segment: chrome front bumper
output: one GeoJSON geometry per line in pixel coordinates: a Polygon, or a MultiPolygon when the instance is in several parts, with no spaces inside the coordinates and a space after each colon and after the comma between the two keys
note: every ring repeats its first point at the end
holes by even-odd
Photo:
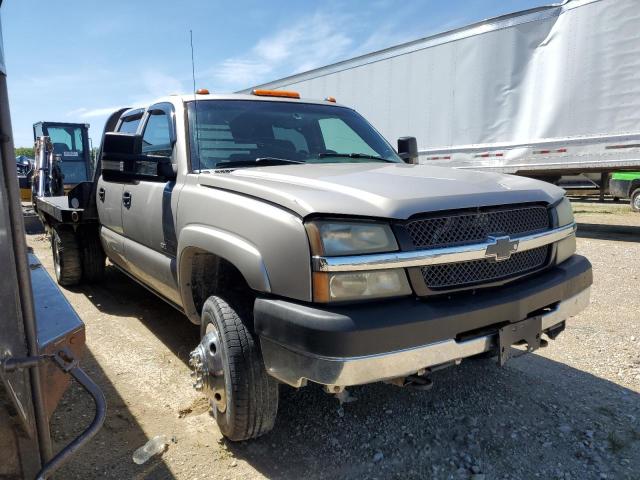
{"type": "MultiPolygon", "coordinates": [[[[262,353],[268,373],[282,382],[298,388],[305,385],[307,380],[333,388],[364,384],[411,375],[423,369],[456,361],[491,350],[496,344],[496,334],[490,334],[463,341],[448,340],[399,351],[367,356],[341,358],[337,357],[326,357],[299,353],[276,343],[266,338],[261,338],[262,353]]],[[[557,304],[554,309],[542,315],[542,330],[545,331],[560,324],[569,318],[578,314],[588,306],[590,297],[590,287],[557,304]]]]}

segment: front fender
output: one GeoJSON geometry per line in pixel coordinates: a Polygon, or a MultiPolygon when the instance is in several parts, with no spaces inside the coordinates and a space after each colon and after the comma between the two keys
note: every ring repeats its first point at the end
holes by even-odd
{"type": "Polygon", "coordinates": [[[185,312],[192,322],[199,323],[199,317],[191,293],[191,286],[190,282],[192,265],[191,260],[192,256],[199,252],[207,252],[224,259],[236,267],[243,276],[250,288],[256,291],[267,293],[271,293],[271,287],[267,270],[259,250],[249,241],[232,233],[208,226],[191,224],[182,229],[179,237],[177,254],[178,262],[178,282],[185,312]]]}

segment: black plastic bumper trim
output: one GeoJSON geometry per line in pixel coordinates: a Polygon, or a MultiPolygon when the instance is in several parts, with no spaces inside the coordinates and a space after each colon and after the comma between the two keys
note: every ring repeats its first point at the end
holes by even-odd
{"type": "Polygon", "coordinates": [[[314,355],[333,357],[344,357],[369,355],[404,349],[455,338],[467,332],[521,320],[531,313],[571,297],[592,285],[592,264],[584,257],[575,255],[563,263],[537,275],[497,288],[451,298],[432,298],[426,301],[410,298],[343,306],[318,306],[277,299],[257,298],[254,307],[255,330],[257,334],[293,350],[314,355]]]}

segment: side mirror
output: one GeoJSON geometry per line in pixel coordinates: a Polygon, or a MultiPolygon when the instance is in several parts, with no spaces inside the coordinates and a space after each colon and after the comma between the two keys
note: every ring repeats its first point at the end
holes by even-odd
{"type": "Polygon", "coordinates": [[[142,154],[142,136],[133,134],[113,132],[107,132],[104,136],[102,148],[102,152],[103,170],[105,167],[104,162],[131,162],[137,159],[142,154]]]}
{"type": "Polygon", "coordinates": [[[398,153],[401,158],[407,163],[412,164],[418,164],[418,152],[417,141],[415,137],[402,137],[397,140],[398,148],[398,153]]]}
{"type": "Polygon", "coordinates": [[[104,135],[102,150],[101,167],[104,180],[155,180],[164,181],[176,178],[176,173],[171,162],[171,157],[162,155],[142,154],[142,136],[133,134],[113,132],[109,132],[104,135]]]}

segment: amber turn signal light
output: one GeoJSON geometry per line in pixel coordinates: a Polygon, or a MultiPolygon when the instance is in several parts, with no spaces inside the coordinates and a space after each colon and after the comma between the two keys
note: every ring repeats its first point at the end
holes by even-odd
{"type": "Polygon", "coordinates": [[[262,96],[280,97],[293,98],[300,99],[300,93],[293,91],[277,90],[255,89],[252,92],[253,95],[262,96]]]}

